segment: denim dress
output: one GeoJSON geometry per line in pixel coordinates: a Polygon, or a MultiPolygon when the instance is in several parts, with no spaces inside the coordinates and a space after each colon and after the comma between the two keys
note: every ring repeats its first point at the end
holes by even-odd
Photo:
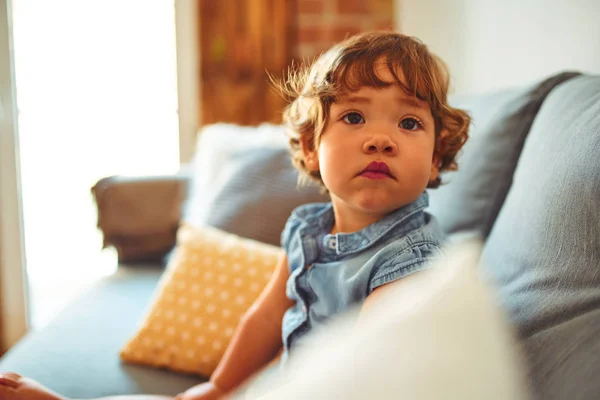
{"type": "Polygon", "coordinates": [[[402,207],[375,223],[357,232],[329,234],[334,222],[333,208],[331,203],[306,204],[295,209],[288,220],[282,235],[282,246],[286,251],[290,272],[286,288],[286,296],[297,303],[283,314],[282,335],[284,350],[282,361],[286,360],[290,352],[303,336],[313,329],[324,325],[329,318],[355,305],[363,303],[367,296],[378,287],[425,269],[433,257],[440,255],[443,235],[434,217],[424,211],[428,204],[428,195],[425,191],[415,202],[402,207]]]}

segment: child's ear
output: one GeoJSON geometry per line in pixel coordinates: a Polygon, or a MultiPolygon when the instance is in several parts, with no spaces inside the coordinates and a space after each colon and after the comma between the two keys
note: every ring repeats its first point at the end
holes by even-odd
{"type": "Polygon", "coordinates": [[[434,154],[432,161],[430,176],[429,181],[431,182],[435,181],[438,177],[440,172],[440,162],[441,158],[439,154],[435,153],[434,154]]]}
{"type": "Polygon", "coordinates": [[[308,135],[303,135],[300,142],[303,154],[304,162],[307,168],[311,171],[319,171],[319,166],[318,153],[315,148],[312,137],[311,138],[305,137],[308,135]]]}
{"type": "Polygon", "coordinates": [[[442,154],[444,147],[445,149],[444,142],[448,132],[446,130],[442,130],[436,140],[436,144],[433,155],[429,182],[433,182],[439,177],[442,158],[442,154]]]}

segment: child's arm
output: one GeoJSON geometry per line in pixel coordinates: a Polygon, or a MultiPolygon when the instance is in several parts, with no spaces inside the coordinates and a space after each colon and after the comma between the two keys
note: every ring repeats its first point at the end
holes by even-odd
{"type": "MultiPolygon", "coordinates": [[[[281,329],[283,316],[286,310],[294,304],[286,296],[286,283],[289,276],[287,257],[283,256],[280,260],[273,276],[259,297],[241,320],[231,341],[224,355],[217,368],[211,376],[209,385],[213,386],[214,391],[224,394],[230,392],[236,388],[275,357],[282,347],[281,329]]],[[[202,396],[206,389],[206,384],[202,384],[185,392],[181,398],[185,400],[211,398],[202,396]]]]}

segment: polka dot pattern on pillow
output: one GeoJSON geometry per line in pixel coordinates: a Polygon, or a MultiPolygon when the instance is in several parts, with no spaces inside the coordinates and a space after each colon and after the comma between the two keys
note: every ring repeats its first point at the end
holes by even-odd
{"type": "Polygon", "coordinates": [[[212,228],[192,228],[184,225],[178,232],[178,242],[173,256],[158,285],[149,311],[139,330],[120,352],[121,359],[127,362],[170,369],[175,371],[210,376],[218,364],[241,318],[263,289],[270,278],[283,252],[281,248],[246,239],[212,228]]]}

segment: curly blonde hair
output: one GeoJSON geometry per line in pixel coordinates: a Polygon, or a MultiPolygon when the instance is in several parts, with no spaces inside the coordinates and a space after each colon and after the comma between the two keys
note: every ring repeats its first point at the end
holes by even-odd
{"type": "MultiPolygon", "coordinates": [[[[319,171],[309,171],[306,166],[302,149],[302,142],[317,149],[327,121],[331,104],[339,97],[365,86],[383,88],[392,84],[380,79],[375,72],[376,62],[384,60],[396,83],[408,94],[428,103],[435,123],[435,159],[440,172],[457,169],[455,156],[467,140],[470,118],[465,111],[450,107],[447,101],[449,77],[447,66],[423,44],[419,39],[390,31],[376,31],[356,35],[336,45],[316,59],[311,65],[290,69],[286,80],[274,83],[289,102],[283,113],[283,120],[288,129],[293,163],[300,171],[302,176],[310,178],[324,187],[319,171]]],[[[436,188],[442,183],[439,176],[429,183],[427,188],[436,188]]]]}

